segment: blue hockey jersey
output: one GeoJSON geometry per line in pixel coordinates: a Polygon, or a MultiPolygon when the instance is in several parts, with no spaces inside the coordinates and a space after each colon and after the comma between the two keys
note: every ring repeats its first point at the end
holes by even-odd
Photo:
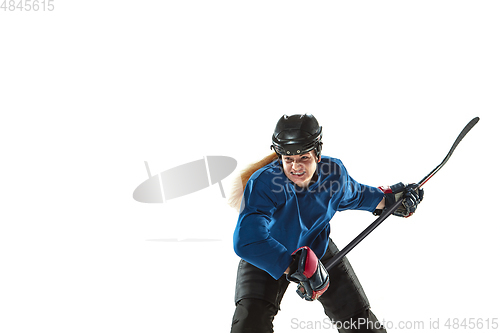
{"type": "Polygon", "coordinates": [[[326,251],[330,232],[330,220],[337,211],[350,210],[360,210],[373,211],[385,195],[377,188],[361,184],[352,179],[339,159],[323,156],[317,166],[317,180],[306,188],[302,188],[296,185],[285,176],[280,159],[273,162],[255,172],[248,181],[245,188],[240,212],[233,238],[233,243],[236,254],[246,261],[266,271],[275,279],[280,278],[292,261],[291,255],[298,247],[309,246],[320,259],[326,251]]]}

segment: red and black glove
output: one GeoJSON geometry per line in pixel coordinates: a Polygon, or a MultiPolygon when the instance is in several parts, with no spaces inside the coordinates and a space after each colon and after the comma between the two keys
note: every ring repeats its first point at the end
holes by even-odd
{"type": "Polygon", "coordinates": [[[329,287],[329,276],[327,271],[324,266],[319,260],[313,251],[308,247],[301,247],[292,253],[293,261],[290,267],[290,271],[287,277],[288,281],[294,282],[298,283],[297,292],[301,298],[311,301],[318,299],[329,287]]]}
{"type": "MultiPolygon", "coordinates": [[[[396,210],[393,214],[394,215],[402,217],[409,217],[415,212],[417,207],[419,203],[423,200],[424,190],[419,188],[417,184],[411,184],[405,185],[401,182],[391,186],[378,187],[384,192],[385,198],[385,208],[392,206],[396,202],[403,197],[403,202],[396,210]]],[[[377,210],[373,213],[376,215],[380,215],[384,210],[377,210]]]]}

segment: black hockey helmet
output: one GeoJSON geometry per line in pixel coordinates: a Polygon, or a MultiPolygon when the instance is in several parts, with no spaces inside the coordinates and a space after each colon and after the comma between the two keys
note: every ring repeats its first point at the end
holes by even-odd
{"type": "Polygon", "coordinates": [[[272,137],[272,143],[271,148],[275,151],[278,156],[285,155],[298,155],[306,153],[314,149],[318,158],[320,157],[322,144],[322,128],[314,116],[309,114],[305,114],[301,115],[284,115],[279,119],[272,137]]]}

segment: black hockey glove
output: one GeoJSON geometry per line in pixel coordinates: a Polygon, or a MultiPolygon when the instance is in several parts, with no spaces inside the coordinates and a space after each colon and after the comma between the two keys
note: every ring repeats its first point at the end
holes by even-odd
{"type": "MultiPolygon", "coordinates": [[[[403,202],[396,210],[393,214],[394,215],[406,218],[410,216],[415,212],[418,205],[423,199],[424,191],[423,189],[419,189],[417,184],[411,184],[405,185],[401,182],[391,186],[378,187],[384,192],[385,198],[385,209],[391,206],[396,202],[403,196],[403,202]]],[[[384,210],[377,210],[373,213],[376,215],[380,215],[384,210]]]]}
{"type": "Polygon", "coordinates": [[[298,283],[297,292],[300,297],[308,301],[312,301],[317,299],[329,288],[329,277],[328,273],[313,251],[308,247],[301,247],[292,253],[293,261],[290,267],[290,272],[287,276],[287,280],[289,281],[298,283]]]}

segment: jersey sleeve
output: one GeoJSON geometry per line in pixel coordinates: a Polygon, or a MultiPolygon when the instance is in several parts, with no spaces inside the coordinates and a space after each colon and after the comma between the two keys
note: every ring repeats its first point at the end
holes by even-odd
{"type": "Polygon", "coordinates": [[[338,207],[338,211],[349,210],[363,210],[373,212],[384,196],[383,192],[377,188],[359,183],[350,176],[345,167],[341,164],[342,198],[338,207]]]}
{"type": "Polygon", "coordinates": [[[243,199],[245,204],[243,209],[240,213],[235,231],[233,237],[233,245],[235,253],[244,260],[259,268],[264,270],[270,274],[273,278],[277,279],[282,276],[293,259],[288,254],[287,248],[271,236],[269,229],[272,215],[276,211],[277,201],[276,194],[263,182],[256,179],[250,179],[245,188],[243,199]]]}

